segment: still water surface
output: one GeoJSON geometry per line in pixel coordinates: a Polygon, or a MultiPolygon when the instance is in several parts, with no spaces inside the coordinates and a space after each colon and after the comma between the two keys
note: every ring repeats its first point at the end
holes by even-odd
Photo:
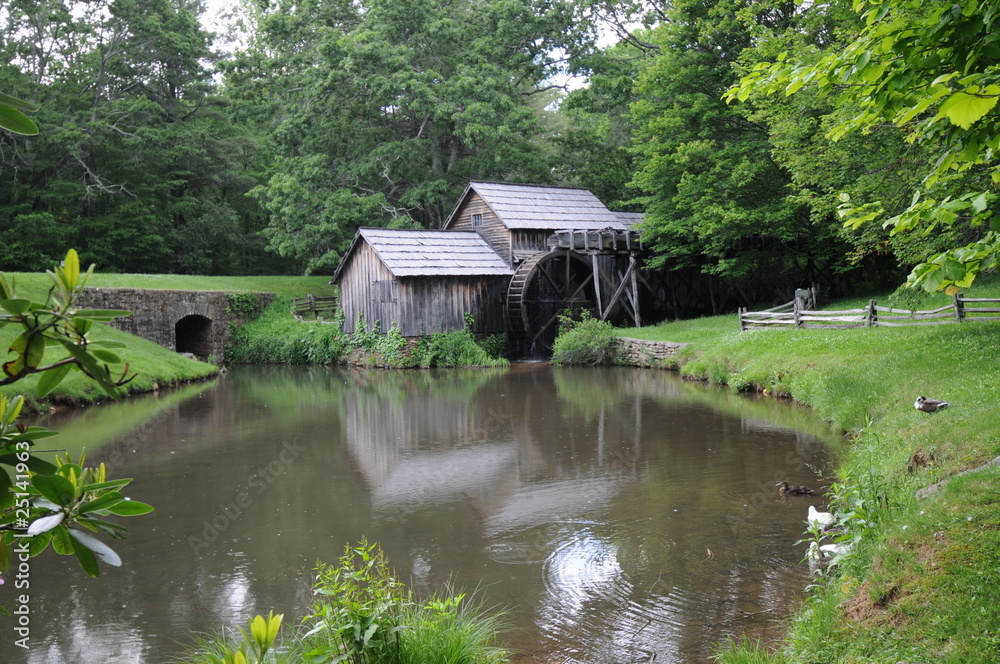
{"type": "MultiPolygon", "coordinates": [[[[214,382],[41,422],[63,433],[52,441],[75,452],[86,446],[89,462],[105,461],[114,477],[135,477],[126,494],[157,506],[153,514],[128,520],[130,538],[113,544],[126,563],[88,580],[72,559],[45,554],[31,568],[31,649],[14,648],[12,635],[0,637],[0,662],[163,663],[191,643],[190,632],[240,625],[257,613],[284,612],[287,620],[303,614],[311,601],[310,570],[317,559],[334,563],[345,545],[364,537],[380,543],[397,572],[421,593],[452,583],[462,589],[480,588],[488,605],[509,606],[515,629],[506,638],[520,662],[568,663],[705,662],[714,643],[731,636],[767,637],[801,598],[809,576],[798,540],[810,499],[779,500],[773,483],[780,480],[824,486],[836,443],[805,410],[687,383],[666,372],[634,369],[568,369],[538,363],[497,370],[374,372],[292,368],[240,369],[214,382]]],[[[0,590],[0,605],[13,606],[10,585],[0,590]]]]}

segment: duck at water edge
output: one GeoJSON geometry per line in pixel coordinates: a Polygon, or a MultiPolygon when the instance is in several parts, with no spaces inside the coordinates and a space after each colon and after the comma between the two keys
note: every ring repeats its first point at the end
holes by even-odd
{"type": "Polygon", "coordinates": [[[807,522],[813,527],[817,527],[821,530],[825,530],[833,525],[837,519],[831,512],[820,512],[813,506],[809,504],[808,511],[807,522]]]}

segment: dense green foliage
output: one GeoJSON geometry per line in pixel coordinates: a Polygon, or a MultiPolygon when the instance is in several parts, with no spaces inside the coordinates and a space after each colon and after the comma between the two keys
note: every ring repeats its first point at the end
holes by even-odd
{"type": "Polygon", "coordinates": [[[72,245],[110,272],[212,274],[329,273],[361,226],[438,227],[472,179],[582,185],[614,209],[645,212],[644,239],[653,266],[712,276],[714,308],[788,299],[793,288],[818,282],[826,293],[846,292],[863,284],[899,283],[912,267],[911,286],[964,285],[994,261],[996,103],[995,0],[954,5],[901,0],[799,4],[777,0],[684,0],[676,2],[533,0],[244,1],[237,6],[226,53],[198,21],[201,5],[180,0],[12,1],[0,13],[4,65],[0,70],[0,122],[31,135],[0,135],[0,163],[7,167],[0,193],[0,262],[8,269],[41,269],[72,245]]]}
{"type": "Polygon", "coordinates": [[[609,323],[585,314],[581,320],[575,320],[566,315],[560,316],[559,334],[554,342],[552,361],[558,364],[592,366],[614,363],[617,359],[617,348],[614,327],[609,323]]]}
{"type": "MultiPolygon", "coordinates": [[[[1000,324],[968,322],[934,327],[837,330],[764,329],[740,333],[733,315],[680,322],[621,332],[626,335],[693,343],[679,355],[680,370],[687,376],[742,388],[752,386],[809,405],[839,430],[848,431],[855,442],[840,461],[839,480],[828,497],[858,540],[853,553],[817,587],[795,618],[788,638],[767,650],[750,643],[739,644],[719,661],[735,664],[742,662],[872,661],[872,653],[880,652],[879,661],[993,662],[1000,628],[994,608],[1000,599],[1000,586],[996,579],[997,502],[1000,497],[1000,474],[995,467],[950,479],[940,493],[917,499],[916,490],[1000,456],[1000,444],[994,432],[1000,429],[1000,373],[995,363],[982,361],[1000,353],[1000,324]],[[951,409],[931,414],[915,411],[912,401],[921,394],[949,400],[951,409]]],[[[981,297],[1000,297],[1000,279],[980,279],[966,294],[981,297]]],[[[837,302],[832,308],[852,306],[851,302],[837,302]]]]}
{"type": "Polygon", "coordinates": [[[376,325],[369,331],[360,319],[353,334],[343,332],[342,311],[331,321],[298,321],[290,314],[291,300],[283,297],[275,300],[257,317],[242,324],[233,326],[226,352],[226,362],[238,364],[340,364],[348,362],[355,348],[363,352],[359,359],[368,365],[392,368],[483,366],[504,366],[509,362],[499,355],[503,347],[490,337],[478,342],[468,329],[436,333],[410,343],[401,335],[398,326],[383,331],[376,325]]]}
{"type": "MultiPolygon", "coordinates": [[[[842,195],[844,214],[853,228],[881,217],[885,227],[911,238],[942,235],[945,239],[943,250],[913,270],[908,283],[932,291],[950,286],[967,287],[981,270],[994,266],[1000,247],[1000,218],[995,213],[1000,172],[995,154],[999,145],[997,101],[1000,95],[1000,15],[996,1],[984,0],[959,4],[913,0],[883,0],[874,2],[854,1],[855,22],[839,20],[840,37],[827,44],[812,44],[783,35],[771,36],[778,44],[767,57],[751,68],[729,97],[744,100],[766,95],[782,97],[807,89],[831,106],[825,137],[835,142],[852,132],[863,135],[889,125],[889,136],[902,136],[922,150],[924,159],[906,160],[913,173],[899,177],[911,195],[900,210],[897,200],[842,195]]],[[[833,16],[826,5],[812,5],[804,14],[833,16]]],[[[911,151],[896,147],[899,162],[911,151]]]]}
{"type": "Polygon", "coordinates": [[[242,659],[245,663],[263,661],[264,653],[275,647],[275,662],[293,664],[318,661],[357,664],[423,664],[438,662],[452,664],[499,664],[508,661],[505,652],[495,644],[503,626],[502,613],[488,612],[472,598],[450,589],[419,602],[408,587],[397,580],[378,544],[363,540],[355,545],[347,545],[336,566],[320,562],[315,569],[314,602],[299,631],[275,644],[282,615],[257,616],[251,623],[249,635],[243,631],[241,639],[220,635],[202,640],[180,663],[187,664],[213,664],[217,662],[237,662],[241,653],[260,653],[259,659],[242,659]]]}
{"type": "Polygon", "coordinates": [[[69,247],[76,246],[85,262],[98,262],[104,271],[167,272],[214,274],[267,273],[286,269],[286,265],[263,252],[264,241],[256,235],[263,220],[243,196],[254,185],[254,140],[229,120],[226,101],[213,91],[211,37],[201,28],[194,4],[169,0],[143,1],[12,0],[0,12],[0,63],[0,91],[31,102],[39,109],[31,117],[43,130],[33,137],[0,134],[0,158],[5,174],[0,193],[0,264],[11,270],[41,270],[61,258],[69,247]]]}

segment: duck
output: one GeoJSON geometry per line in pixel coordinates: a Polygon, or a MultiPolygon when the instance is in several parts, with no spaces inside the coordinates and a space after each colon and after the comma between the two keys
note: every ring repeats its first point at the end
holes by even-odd
{"type": "Polygon", "coordinates": [[[923,396],[918,396],[914,404],[915,410],[931,413],[949,407],[949,403],[941,400],[927,398],[923,396]]]}
{"type": "Polygon", "coordinates": [[[836,543],[819,545],[814,541],[809,544],[809,556],[814,560],[818,560],[826,558],[832,558],[847,555],[851,550],[851,545],[846,543],[836,543]]]}
{"type": "Polygon", "coordinates": [[[806,495],[813,494],[814,490],[806,486],[794,485],[790,485],[787,481],[783,481],[776,484],[779,488],[779,493],[781,496],[794,495],[806,495]]]}
{"type": "Polygon", "coordinates": [[[836,518],[831,512],[820,512],[813,506],[809,504],[807,522],[813,527],[817,527],[822,530],[827,529],[835,523],[836,518]]]}

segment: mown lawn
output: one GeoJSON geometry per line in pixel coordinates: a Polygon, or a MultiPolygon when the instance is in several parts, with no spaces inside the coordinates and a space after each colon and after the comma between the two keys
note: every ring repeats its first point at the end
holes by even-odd
{"type": "MultiPolygon", "coordinates": [[[[930,327],[835,330],[760,329],[740,334],[735,314],[620,331],[620,335],[692,343],[679,355],[679,371],[690,377],[742,389],[763,390],[810,406],[853,441],[841,462],[839,491],[870,518],[855,552],[801,607],[784,642],[757,646],[746,644],[724,654],[722,662],[955,662],[1000,662],[1000,501],[1000,468],[990,467],[947,481],[940,493],[917,499],[916,490],[983,464],[1000,454],[1000,322],[970,322],[930,327]],[[934,414],[915,411],[913,401],[920,394],[949,401],[952,407],[934,414]]],[[[979,280],[966,294],[971,297],[1000,297],[1000,280],[996,276],[979,280]]],[[[866,298],[829,304],[828,309],[852,308],[868,302],[866,298]]],[[[948,303],[950,299],[941,294],[919,306],[927,310],[948,303]]]]}

